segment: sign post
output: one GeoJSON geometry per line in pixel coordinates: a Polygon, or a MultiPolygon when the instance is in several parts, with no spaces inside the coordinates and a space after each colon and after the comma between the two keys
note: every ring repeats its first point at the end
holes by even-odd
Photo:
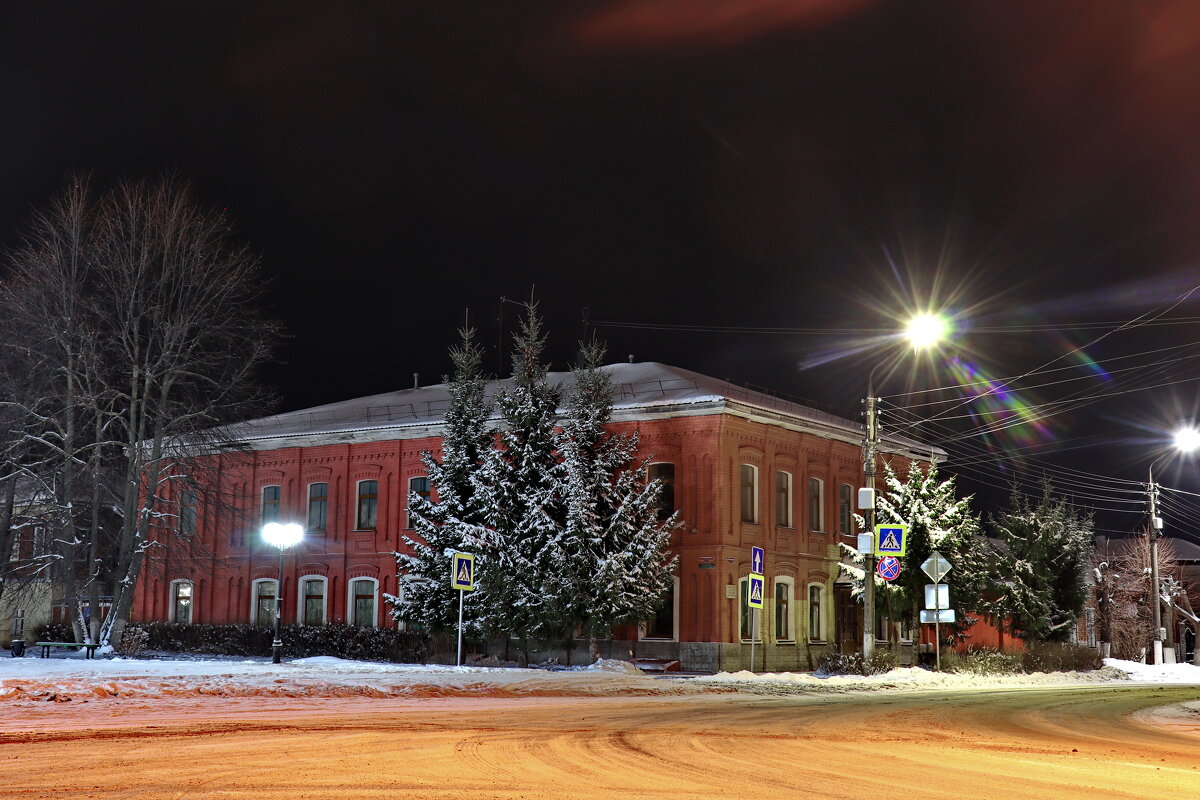
{"type": "Polygon", "coordinates": [[[758,630],[759,615],[758,611],[762,609],[765,592],[765,579],[763,574],[765,558],[765,549],[754,545],[751,556],[751,571],[748,577],[747,606],[747,613],[751,615],[750,620],[750,637],[751,641],[750,658],[750,671],[754,672],[754,654],[756,637],[758,630]]]}
{"type": "MultiPolygon", "coordinates": [[[[941,597],[942,593],[937,587],[941,580],[952,568],[951,563],[942,556],[939,551],[934,550],[926,561],[922,563],[922,569],[935,583],[934,595],[935,629],[935,645],[936,671],[940,671],[940,645],[941,597]]],[[[945,594],[948,601],[948,588],[945,594]]]]}
{"type": "Polygon", "coordinates": [[[457,654],[456,665],[461,666],[462,662],[463,603],[465,592],[475,590],[474,555],[457,552],[453,554],[451,566],[451,580],[452,588],[458,590],[460,596],[458,619],[457,654]]]}

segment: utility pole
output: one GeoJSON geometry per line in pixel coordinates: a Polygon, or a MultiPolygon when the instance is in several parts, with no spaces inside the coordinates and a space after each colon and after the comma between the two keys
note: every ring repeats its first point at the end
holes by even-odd
{"type": "MultiPolygon", "coordinates": [[[[864,444],[864,471],[866,488],[871,497],[871,505],[864,510],[867,523],[867,531],[871,534],[873,543],[876,520],[876,514],[874,497],[876,452],[878,443],[877,408],[877,399],[874,395],[873,380],[869,378],[868,395],[866,402],[866,436],[864,444]]],[[[867,659],[873,657],[875,641],[875,585],[874,574],[876,566],[876,557],[873,548],[864,555],[864,604],[863,657],[867,659]]]]}
{"type": "Polygon", "coordinates": [[[1150,468],[1147,488],[1149,497],[1150,521],[1148,532],[1150,548],[1151,584],[1154,634],[1152,663],[1161,665],[1163,658],[1163,632],[1161,614],[1161,595],[1159,575],[1158,541],[1163,525],[1162,519],[1158,516],[1157,505],[1158,489],[1153,480],[1153,463],[1150,468]]]}

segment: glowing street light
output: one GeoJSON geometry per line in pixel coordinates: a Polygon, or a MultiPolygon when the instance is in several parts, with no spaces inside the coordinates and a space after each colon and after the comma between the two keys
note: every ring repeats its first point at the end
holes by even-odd
{"type": "MultiPolygon", "coordinates": [[[[865,497],[861,496],[858,504],[866,519],[868,532],[874,535],[875,527],[875,465],[878,442],[877,407],[879,398],[875,397],[874,380],[876,371],[891,359],[886,357],[874,366],[868,376],[868,393],[865,401],[866,411],[866,434],[864,452],[865,497]]],[[[942,341],[950,332],[950,322],[940,314],[925,312],[912,317],[905,326],[905,337],[915,352],[933,347],[942,341]]],[[[869,658],[874,655],[875,633],[875,585],[874,574],[876,565],[874,548],[864,555],[865,576],[864,581],[864,601],[863,658],[869,658]]]]}
{"type": "Polygon", "coordinates": [[[948,335],[950,327],[949,321],[944,317],[938,314],[925,312],[911,318],[906,325],[905,336],[912,345],[915,351],[929,348],[937,344],[948,335]]]}
{"type": "Polygon", "coordinates": [[[1148,472],[1147,488],[1150,512],[1150,522],[1148,534],[1150,540],[1151,570],[1151,588],[1153,595],[1153,618],[1154,636],[1152,660],[1154,664],[1162,664],[1163,641],[1165,631],[1162,626],[1161,609],[1161,591],[1159,573],[1158,540],[1162,535],[1163,521],[1157,512],[1158,488],[1153,479],[1153,467],[1165,457],[1178,453],[1188,454],[1200,447],[1200,431],[1191,426],[1178,429],[1173,436],[1173,450],[1169,450],[1161,454],[1151,462],[1148,472]]]}
{"type": "Polygon", "coordinates": [[[298,523],[288,523],[270,522],[263,526],[262,533],[264,540],[269,544],[279,549],[279,561],[278,580],[276,596],[276,609],[274,627],[274,636],[272,646],[272,661],[275,665],[280,663],[282,646],[281,635],[281,616],[283,585],[284,553],[286,549],[299,543],[303,537],[303,526],[298,523]]]}
{"type": "Polygon", "coordinates": [[[1182,453],[1190,453],[1196,451],[1200,446],[1200,430],[1193,427],[1186,427],[1178,430],[1174,435],[1174,446],[1176,450],[1182,453]]]}

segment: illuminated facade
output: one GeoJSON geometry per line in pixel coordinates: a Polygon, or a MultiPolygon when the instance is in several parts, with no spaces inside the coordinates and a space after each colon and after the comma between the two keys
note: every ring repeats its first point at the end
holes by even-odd
{"type": "MultiPolygon", "coordinates": [[[[642,455],[651,458],[651,474],[670,484],[664,499],[681,513],[670,543],[679,560],[674,592],[658,618],[618,633],[612,654],[680,659],[685,669],[730,669],[748,666],[750,627],[743,599],[752,545],[766,548],[766,606],[760,614],[756,668],[809,669],[828,648],[857,649],[861,641],[861,613],[838,580],[838,541],[853,543],[852,503],[862,482],[861,424],[759,392],[655,362],[607,366],[618,388],[611,429],[639,432],[642,455]]],[[[284,622],[392,625],[381,595],[398,591],[393,551],[405,548],[407,495],[431,490],[420,459],[423,451],[437,452],[448,392],[443,384],[389,393],[256,420],[247,426],[248,457],[223,457],[219,472],[224,504],[202,499],[181,509],[179,523],[194,529],[191,549],[152,548],[138,591],[134,619],[214,623],[265,623],[272,618],[279,554],[257,535],[262,523],[277,519],[303,522],[308,532],[302,544],[287,553],[282,591],[284,622]]],[[[880,456],[902,467],[912,459],[929,460],[930,449],[912,440],[885,439],[880,456]]],[[[571,373],[552,373],[550,379],[570,389],[571,373]]]]}

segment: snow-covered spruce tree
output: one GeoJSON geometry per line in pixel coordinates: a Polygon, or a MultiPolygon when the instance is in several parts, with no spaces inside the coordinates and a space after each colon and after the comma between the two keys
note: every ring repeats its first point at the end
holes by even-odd
{"type": "Polygon", "coordinates": [[[555,593],[559,584],[556,572],[565,515],[562,500],[563,469],[556,451],[560,387],[548,384],[548,368],[542,361],[545,340],[535,302],[530,301],[514,342],[512,385],[501,390],[496,398],[503,424],[499,446],[488,451],[476,475],[477,490],[483,503],[483,524],[463,527],[467,547],[482,555],[487,567],[479,571],[478,620],[485,635],[519,638],[524,660],[528,661],[528,643],[531,638],[549,639],[562,636],[568,624],[561,615],[562,603],[555,593]]]}
{"type": "MultiPolygon", "coordinates": [[[[908,541],[900,575],[891,584],[875,575],[877,614],[884,614],[894,620],[909,619],[915,622],[923,602],[924,586],[931,582],[920,566],[935,549],[951,562],[953,569],[943,581],[951,586],[951,606],[964,611],[980,611],[988,570],[988,543],[981,533],[980,521],[970,509],[971,496],[957,497],[954,476],[941,481],[936,463],[923,470],[917,463],[911,464],[905,479],[901,480],[891,463],[884,462],[884,489],[877,497],[877,524],[903,524],[908,526],[908,541]]],[[[842,545],[843,554],[850,563],[842,565],[842,570],[851,578],[854,595],[862,596],[864,571],[863,560],[852,548],[842,545]]],[[[856,522],[860,530],[866,530],[865,520],[856,514],[856,522]]],[[[960,631],[968,627],[963,614],[957,626],[960,631]]]]}
{"type": "Polygon", "coordinates": [[[575,368],[576,388],[570,400],[569,415],[558,438],[563,470],[566,513],[564,534],[552,544],[553,570],[559,580],[555,593],[560,615],[572,629],[581,629],[589,638],[591,659],[599,658],[599,642],[616,625],[649,619],[658,609],[670,587],[676,560],[667,555],[670,532],[677,518],[674,514],[664,520],[659,519],[660,481],[646,482],[646,462],[637,459],[638,435],[612,434],[604,429],[611,417],[614,389],[611,376],[601,368],[606,350],[595,341],[581,345],[583,362],[575,368]]]}
{"type": "MultiPolygon", "coordinates": [[[[492,409],[485,395],[486,380],[481,370],[482,351],[476,342],[473,329],[463,328],[460,332],[461,341],[450,353],[455,372],[448,385],[449,395],[440,459],[426,451],[423,461],[436,501],[413,493],[408,498],[408,514],[415,536],[403,537],[412,553],[396,553],[400,591],[399,596],[385,595],[393,617],[434,632],[454,631],[457,627],[459,592],[449,585],[452,553],[473,550],[464,540],[466,530],[485,523],[486,496],[477,484],[480,467],[493,445],[495,433],[487,423],[492,409]]],[[[464,599],[464,630],[470,634],[478,634],[478,592],[467,592],[464,599]]],[[[485,559],[481,554],[475,565],[478,572],[486,571],[485,559]]]]}
{"type": "Polygon", "coordinates": [[[1088,599],[1086,573],[1090,566],[1094,530],[1090,515],[1076,509],[1061,498],[1054,497],[1047,481],[1037,507],[1014,490],[1008,509],[990,521],[1000,546],[995,558],[991,588],[994,598],[987,603],[987,609],[1000,626],[1025,639],[1036,641],[1063,641],[1069,637],[1088,599]]]}

